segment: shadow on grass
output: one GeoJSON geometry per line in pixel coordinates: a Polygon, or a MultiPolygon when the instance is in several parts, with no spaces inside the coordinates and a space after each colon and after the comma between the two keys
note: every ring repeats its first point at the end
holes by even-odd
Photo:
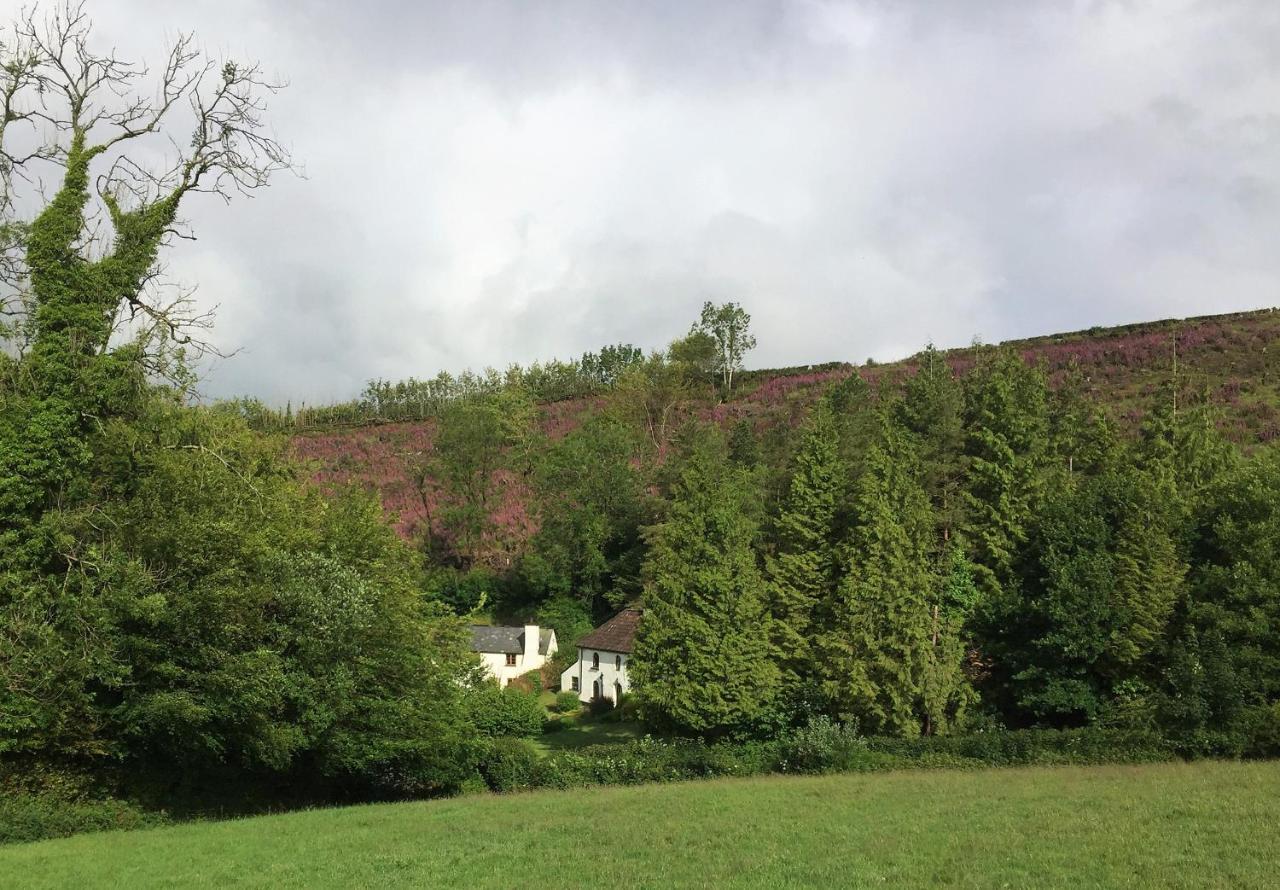
{"type": "Polygon", "coordinates": [[[558,751],[579,749],[590,745],[619,744],[640,738],[644,733],[643,727],[638,722],[613,720],[593,717],[583,711],[574,716],[561,717],[557,728],[551,729],[532,741],[543,755],[558,751]]]}

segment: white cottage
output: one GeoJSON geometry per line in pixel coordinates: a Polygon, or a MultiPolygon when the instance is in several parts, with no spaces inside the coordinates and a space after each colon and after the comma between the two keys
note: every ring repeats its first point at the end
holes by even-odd
{"type": "Polygon", "coordinates": [[[642,614],[641,610],[628,607],[578,641],[578,660],[561,674],[561,689],[575,691],[582,702],[589,702],[595,698],[606,698],[618,704],[622,695],[630,691],[628,668],[636,633],[642,614]]]}
{"type": "Polygon", "coordinates": [[[505,687],[516,677],[542,667],[558,649],[554,629],[541,629],[537,625],[505,626],[471,625],[473,651],[478,653],[490,673],[505,687]]]}

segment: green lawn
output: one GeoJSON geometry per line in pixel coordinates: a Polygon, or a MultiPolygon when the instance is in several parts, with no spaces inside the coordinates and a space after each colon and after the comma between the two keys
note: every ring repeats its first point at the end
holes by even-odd
{"type": "Polygon", "coordinates": [[[614,744],[633,740],[643,736],[643,729],[638,722],[625,722],[601,721],[582,714],[570,720],[565,728],[543,734],[533,739],[533,743],[545,754],[558,750],[570,750],[597,744],[614,744]]]}
{"type": "Polygon", "coordinates": [[[270,887],[811,887],[1274,887],[1280,879],[1280,762],[1175,764],[1130,767],[1036,768],[964,772],[924,771],[808,778],[779,777],[468,798],[408,804],[355,807],[134,832],[94,835],[0,848],[0,885],[25,888],[270,887]]]}

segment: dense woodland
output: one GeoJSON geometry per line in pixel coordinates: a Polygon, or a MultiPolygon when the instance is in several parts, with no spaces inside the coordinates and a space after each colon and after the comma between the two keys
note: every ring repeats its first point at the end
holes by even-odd
{"type": "Polygon", "coordinates": [[[742,306],[706,304],[687,335],[654,353],[623,345],[509,372],[370,384],[362,400],[328,412],[275,411],[249,399],[202,407],[190,398],[189,323],[181,305],[158,302],[150,285],[183,203],[210,189],[229,195],[261,186],[291,163],[260,126],[268,84],[253,67],[209,64],[180,40],[155,99],[121,103],[137,72],[86,48],[87,20],[74,8],[57,17],[23,19],[4,46],[4,352],[0,356],[0,768],[7,782],[172,802],[218,790],[232,802],[417,796],[452,791],[470,782],[521,707],[479,675],[464,626],[478,614],[555,626],[563,649],[620,605],[646,608],[634,661],[638,715],[653,733],[709,739],[771,739],[823,720],[859,734],[911,738],[1029,727],[1125,726],[1159,734],[1186,755],[1276,753],[1280,744],[1280,448],[1268,435],[1238,436],[1227,404],[1168,362],[1165,337],[1144,367],[1159,380],[1116,411],[1107,385],[1070,360],[1053,369],[1018,347],[976,347],[958,356],[928,348],[893,376],[876,367],[822,366],[795,373],[807,396],[771,418],[736,414],[743,390],[761,393],[789,376],[743,373],[755,339],[742,306]],[[316,464],[299,427],[415,420],[393,481],[416,502],[414,523],[395,526],[377,487],[316,464]],[[194,136],[170,169],[152,172],[111,160],[132,142],[158,136],[182,99],[193,116],[194,136]],[[12,196],[26,163],[57,171],[55,190],[27,217],[12,196]],[[40,154],[19,157],[7,130],[58,113],[55,142],[40,154]]]}
{"type": "MultiPolygon", "coordinates": [[[[567,643],[622,604],[639,602],[647,610],[635,663],[641,711],[654,728],[706,736],[773,733],[823,714],[872,733],[909,736],[1024,726],[1139,725],[1160,730],[1190,753],[1238,753],[1268,744],[1276,726],[1276,514],[1280,454],[1267,436],[1232,437],[1232,403],[1198,384],[1195,367],[1173,365],[1174,332],[1148,368],[1161,383],[1129,396],[1123,407],[1070,356],[1059,371],[1020,347],[975,347],[958,357],[927,348],[892,378],[877,367],[812,373],[814,397],[779,417],[738,420],[716,408],[735,404],[718,355],[681,341],[630,366],[567,419],[535,399],[518,377],[490,392],[460,394],[438,410],[407,458],[409,483],[427,506],[418,523],[401,529],[426,559],[429,594],[462,614],[481,607],[508,619],[550,622],[567,643]]],[[[697,321],[690,337],[714,336],[713,323],[697,321]]],[[[1270,315],[1246,319],[1273,336],[1270,315]]],[[[327,464],[354,461],[355,446],[327,464]]]]}

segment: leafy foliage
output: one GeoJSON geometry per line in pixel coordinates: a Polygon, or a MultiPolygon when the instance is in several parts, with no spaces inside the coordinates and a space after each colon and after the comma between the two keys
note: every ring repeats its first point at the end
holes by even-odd
{"type": "Polygon", "coordinates": [[[771,656],[770,618],[752,545],[757,532],[744,508],[744,472],[729,464],[724,442],[715,432],[689,428],[689,452],[682,456],[672,489],[668,517],[654,532],[646,572],[650,580],[645,593],[646,610],[636,642],[632,671],[636,685],[643,689],[646,718],[687,731],[713,734],[729,729],[746,729],[769,713],[779,685],[778,669],[771,656]]]}
{"type": "Polygon", "coordinates": [[[466,696],[469,715],[482,735],[493,737],[508,736],[515,737],[534,737],[542,732],[545,714],[536,696],[512,687],[500,688],[496,682],[486,681],[478,683],[468,691],[466,696]]]}

